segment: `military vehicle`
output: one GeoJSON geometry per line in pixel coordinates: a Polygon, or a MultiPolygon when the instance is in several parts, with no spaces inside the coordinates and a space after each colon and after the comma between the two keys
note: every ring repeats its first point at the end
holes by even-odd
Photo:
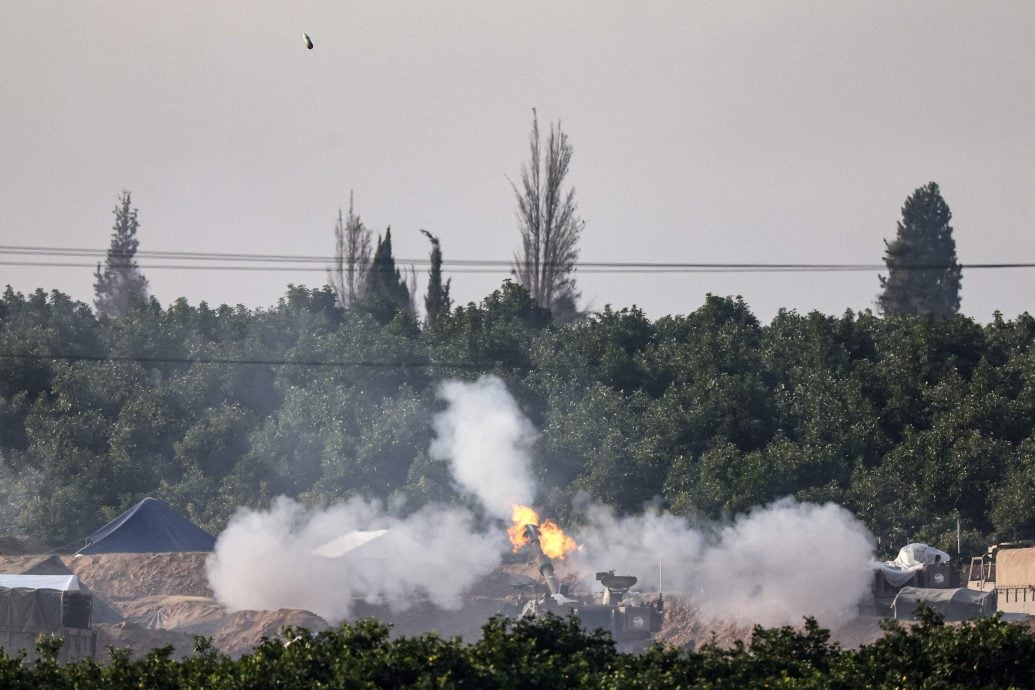
{"type": "Polygon", "coordinates": [[[537,566],[545,587],[521,585],[523,593],[511,608],[511,614],[519,612],[521,616],[535,616],[550,613],[561,616],[574,612],[587,630],[601,629],[610,633],[621,651],[637,651],[645,648],[651,643],[654,633],[660,631],[663,620],[664,601],[661,593],[651,599],[631,590],[638,580],[634,575],[615,575],[614,571],[598,572],[595,579],[603,585],[603,590],[594,596],[573,598],[568,589],[557,580],[552,561],[541,549],[538,527],[526,524],[525,529],[533,562],[537,566]]]}
{"type": "Polygon", "coordinates": [[[970,566],[967,571],[967,588],[985,592],[995,592],[997,596],[998,610],[1006,614],[1013,614],[1035,616],[1035,540],[999,543],[989,547],[986,554],[972,558],[970,566]]]}

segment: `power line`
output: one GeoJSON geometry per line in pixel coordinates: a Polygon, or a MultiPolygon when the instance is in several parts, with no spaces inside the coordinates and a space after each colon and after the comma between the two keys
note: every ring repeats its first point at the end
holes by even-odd
{"type": "MultiPolygon", "coordinates": [[[[138,268],[152,270],[286,271],[323,272],[330,269],[336,261],[335,256],[291,255],[206,252],[137,251],[132,258],[155,259],[176,262],[224,262],[219,264],[193,263],[143,263],[138,268]],[[315,263],[320,266],[305,265],[315,263]]],[[[868,272],[889,270],[887,264],[842,263],[708,262],[582,261],[575,265],[576,270],[583,273],[731,273],[754,272],[868,272]]],[[[35,257],[107,257],[107,250],[82,248],[0,245],[0,255],[35,257]]],[[[494,274],[509,272],[514,263],[509,260],[487,259],[454,259],[443,261],[443,267],[454,273],[473,273],[494,274]]],[[[0,260],[0,265],[38,267],[92,268],[97,264],[71,261],[0,260]]],[[[989,262],[961,264],[959,268],[967,270],[1035,269],[1035,262],[989,262]]],[[[943,270],[954,266],[943,264],[900,264],[893,267],[898,270],[943,270]]],[[[395,263],[402,266],[430,266],[430,259],[414,259],[398,258],[395,263]]]]}
{"type": "Polygon", "coordinates": [[[108,362],[155,364],[191,364],[285,366],[344,368],[415,369],[441,368],[448,369],[470,369],[479,370],[496,366],[496,362],[484,363],[458,362],[380,362],[368,360],[309,360],[257,359],[211,357],[196,358],[113,355],[76,355],[20,353],[0,353],[0,359],[12,359],[26,361],[108,362]]]}
{"type": "MultiPolygon", "coordinates": [[[[874,270],[886,270],[886,267],[855,265],[745,264],[639,264],[614,262],[609,264],[577,264],[576,268],[580,273],[589,274],[603,273],[608,274],[712,273],[775,272],[870,272],[874,270]]],[[[138,269],[157,270],[241,271],[324,272],[330,269],[320,266],[305,266],[285,265],[281,266],[224,264],[138,264],[138,269]]],[[[42,267],[95,268],[94,263],[72,262],[11,261],[0,260],[0,265],[9,266],[42,267]]],[[[452,268],[450,262],[443,261],[443,268],[452,274],[492,274],[509,273],[511,265],[501,265],[495,268],[479,268],[467,265],[452,268]]],[[[431,268],[421,267],[417,272],[428,272],[431,268]]],[[[405,260],[396,260],[402,267],[406,268],[405,260]]],[[[904,268],[945,268],[934,266],[904,268]]]]}

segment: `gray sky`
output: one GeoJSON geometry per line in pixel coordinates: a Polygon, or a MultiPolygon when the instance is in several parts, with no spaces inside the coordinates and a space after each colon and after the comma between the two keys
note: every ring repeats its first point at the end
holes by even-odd
{"type": "MultiPolygon", "coordinates": [[[[543,124],[560,118],[575,150],[570,178],[586,225],[581,246],[585,261],[777,262],[880,263],[884,238],[892,239],[904,198],[927,181],[937,180],[951,209],[960,262],[1035,261],[1035,49],[1035,3],[1027,2],[541,2],[424,2],[358,1],[262,3],[0,1],[0,245],[106,248],[118,193],[128,188],[139,211],[141,250],[331,255],[336,214],[354,189],[356,210],[376,232],[391,224],[396,258],[427,258],[422,226],[441,237],[445,259],[509,259],[519,243],[509,183],[526,157],[532,106],[543,124]],[[302,32],[312,36],[316,49],[306,50],[302,32]]],[[[831,313],[871,307],[880,287],[875,273],[614,275],[580,273],[578,284],[593,307],[639,305],[652,317],[695,310],[706,292],[742,295],[764,321],[782,307],[831,313]]],[[[324,273],[145,270],[153,292],[164,305],[177,298],[269,307],[292,284],[323,285],[324,273]]],[[[1012,318],[1035,303],[1035,270],[964,271],[962,311],[986,322],[996,308],[1012,318]]],[[[57,288],[87,302],[92,299],[92,269],[3,267],[1,281],[23,291],[57,288]]],[[[480,300],[507,276],[452,273],[456,301],[480,300]]]]}

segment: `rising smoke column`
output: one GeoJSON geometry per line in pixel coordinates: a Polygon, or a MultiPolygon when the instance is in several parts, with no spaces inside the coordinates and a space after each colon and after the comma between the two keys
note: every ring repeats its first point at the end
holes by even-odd
{"type": "MultiPolygon", "coordinates": [[[[379,502],[358,498],[323,509],[309,509],[285,497],[278,497],[268,510],[239,509],[217,540],[215,552],[207,562],[209,582],[218,601],[232,609],[300,608],[310,610],[334,623],[348,616],[356,599],[402,611],[424,596],[441,609],[459,608],[464,592],[498,565],[509,544],[501,525],[477,524],[468,510],[433,504],[405,518],[389,514],[379,502]]],[[[439,394],[449,405],[433,422],[436,435],[430,450],[433,457],[448,463],[458,486],[475,494],[491,514],[506,518],[514,501],[530,501],[534,494],[528,449],[537,434],[498,378],[484,377],[473,383],[454,381],[442,383],[439,394]]]]}
{"type": "Polygon", "coordinates": [[[675,592],[685,595],[706,618],[772,626],[800,624],[803,616],[812,615],[823,625],[837,626],[856,615],[857,607],[872,579],[873,540],[867,529],[842,507],[832,503],[817,505],[786,498],[736,517],[731,523],[694,526],[684,519],[660,511],[619,518],[604,506],[591,507],[588,523],[575,536],[584,547],[570,558],[585,583],[591,582],[596,571],[607,570],[638,575],[641,590],[675,592]]]}
{"type": "Polygon", "coordinates": [[[514,503],[531,504],[535,494],[535,484],[532,474],[529,450],[537,435],[532,423],[523,415],[502,381],[496,376],[483,376],[474,383],[447,381],[439,387],[439,397],[450,403],[448,409],[434,419],[433,426],[436,436],[430,447],[430,457],[448,462],[454,478],[462,489],[474,493],[489,513],[503,519],[509,517],[514,503]]]}

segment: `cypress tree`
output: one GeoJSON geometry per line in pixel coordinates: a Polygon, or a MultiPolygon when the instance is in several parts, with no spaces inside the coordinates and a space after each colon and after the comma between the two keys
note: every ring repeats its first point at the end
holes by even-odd
{"type": "Polygon", "coordinates": [[[392,256],[391,238],[389,226],[383,239],[379,236],[374,256],[367,274],[363,302],[365,308],[382,325],[389,323],[399,311],[408,311],[410,307],[410,294],[392,256]]]}
{"type": "Polygon", "coordinates": [[[959,311],[962,270],[957,260],[955,242],[950,224],[951,212],[941,195],[937,183],[931,182],[913,192],[902,207],[902,220],[898,222],[896,239],[890,242],[885,240],[886,249],[884,259],[889,272],[887,277],[879,276],[883,291],[878,298],[879,309],[884,315],[903,314],[930,314],[950,316],[959,311]]]}
{"type": "Polygon", "coordinates": [[[114,212],[116,219],[103,271],[99,263],[95,275],[95,298],[94,303],[98,313],[113,318],[120,318],[126,314],[130,302],[136,300],[146,300],[148,282],[140,272],[135,257],[139,242],[136,238],[138,228],[137,209],[131,207],[131,192],[123,191],[114,212]]]}
{"type": "Polygon", "coordinates": [[[430,257],[430,267],[428,287],[424,302],[425,306],[427,325],[431,328],[440,317],[448,314],[453,304],[449,294],[451,279],[448,279],[443,285],[441,268],[442,264],[442,254],[439,239],[431,234],[426,230],[421,229],[422,233],[428,237],[432,246],[430,257]]]}

